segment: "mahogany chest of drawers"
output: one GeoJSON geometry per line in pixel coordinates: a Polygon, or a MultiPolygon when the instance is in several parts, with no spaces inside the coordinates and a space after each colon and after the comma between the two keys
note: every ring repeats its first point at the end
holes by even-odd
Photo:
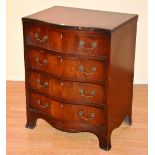
{"type": "Polygon", "coordinates": [[[92,132],[98,137],[99,145],[102,149],[109,150],[111,147],[111,134],[114,129],[120,126],[124,120],[130,126],[132,122],[132,103],[133,83],[134,67],[135,47],[137,22],[138,16],[133,14],[129,14],[90,10],[56,6],[45,10],[23,18],[24,48],[26,100],[27,119],[26,128],[35,128],[37,119],[41,118],[45,120],[54,127],[60,130],[68,132],[92,132]]]}

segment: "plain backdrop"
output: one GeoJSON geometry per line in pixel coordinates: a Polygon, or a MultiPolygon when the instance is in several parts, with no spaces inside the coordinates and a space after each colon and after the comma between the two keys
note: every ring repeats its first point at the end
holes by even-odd
{"type": "Polygon", "coordinates": [[[7,36],[6,45],[7,52],[6,57],[7,60],[6,65],[6,80],[24,81],[24,61],[23,40],[22,23],[21,18],[28,15],[56,5],[65,6],[69,6],[73,7],[91,9],[109,11],[117,12],[132,13],[139,15],[137,31],[136,49],[134,79],[134,84],[147,84],[147,0],[7,0],[7,9],[6,38],[7,36]]]}

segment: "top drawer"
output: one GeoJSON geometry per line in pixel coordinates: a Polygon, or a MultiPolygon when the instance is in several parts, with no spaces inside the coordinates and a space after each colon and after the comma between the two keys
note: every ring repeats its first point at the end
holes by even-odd
{"type": "Polygon", "coordinates": [[[40,25],[25,25],[26,44],[30,45],[34,45],[40,47],[41,47],[58,52],[68,54],[80,55],[85,56],[92,56],[107,57],[108,51],[108,38],[102,33],[96,32],[92,32],[72,30],[68,30],[58,29],[46,26],[40,25]]]}

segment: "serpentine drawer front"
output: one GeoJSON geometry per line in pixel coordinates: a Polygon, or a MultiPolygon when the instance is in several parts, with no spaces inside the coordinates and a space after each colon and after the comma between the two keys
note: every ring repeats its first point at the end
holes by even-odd
{"type": "Polygon", "coordinates": [[[38,90],[48,94],[49,95],[58,98],[71,100],[72,102],[76,101],[77,102],[83,102],[95,104],[104,104],[105,102],[105,87],[103,86],[90,83],[91,84],[85,83],[76,82],[64,81],[60,80],[46,76],[46,75],[35,72],[29,72],[29,74],[27,80],[29,84],[30,88],[38,90]]]}
{"type": "Polygon", "coordinates": [[[33,68],[48,72],[58,77],[62,77],[66,79],[76,80],[83,81],[89,81],[93,82],[94,81],[104,83],[107,77],[107,62],[103,63],[99,61],[92,60],[78,59],[79,58],[66,57],[59,55],[55,55],[47,54],[47,53],[43,51],[39,51],[31,49],[30,48],[27,52],[27,61],[30,68],[33,68]]]}
{"type": "Polygon", "coordinates": [[[95,134],[98,138],[100,148],[108,151],[111,147],[111,134],[114,129],[119,127],[123,121],[129,125],[132,123],[132,103],[134,68],[135,45],[137,22],[138,16],[133,14],[119,13],[93,10],[89,10],[66,7],[55,6],[46,10],[41,11],[32,15],[22,18],[23,23],[24,45],[25,75],[27,122],[26,127],[31,129],[35,127],[38,118],[42,118],[54,127],[62,131],[71,132],[90,132],[95,134]],[[63,14],[63,16],[58,15],[63,14]]]}
{"type": "Polygon", "coordinates": [[[101,56],[105,57],[107,56],[108,46],[108,40],[104,34],[86,31],[83,32],[79,31],[65,31],[61,29],[54,29],[54,28],[42,25],[38,25],[34,24],[35,25],[27,25],[26,30],[26,41],[28,45],[33,45],[53,50],[59,52],[64,53],[68,53],[77,55],[96,56],[101,56]]]}
{"type": "Polygon", "coordinates": [[[49,98],[43,96],[38,94],[33,93],[31,94],[30,95],[30,108],[36,109],[37,110],[44,114],[59,120],[68,121],[77,123],[93,125],[104,126],[105,120],[105,114],[104,109],[101,109],[92,107],[88,107],[80,105],[67,104],[54,101],[49,98]]]}

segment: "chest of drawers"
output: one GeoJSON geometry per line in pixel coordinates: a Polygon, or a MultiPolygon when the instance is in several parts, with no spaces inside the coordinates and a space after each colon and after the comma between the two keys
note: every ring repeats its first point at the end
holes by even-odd
{"type": "Polygon", "coordinates": [[[35,128],[37,119],[41,118],[45,120],[54,127],[60,130],[68,132],[92,132],[98,137],[99,145],[102,149],[109,150],[111,147],[111,134],[114,129],[120,126],[124,120],[130,126],[132,122],[132,99],[133,83],[134,65],[135,47],[137,20],[139,16],[132,14],[117,13],[101,11],[96,11],[73,8],[56,6],[23,18],[24,49],[25,69],[26,104],[27,118],[26,128],[35,128]]]}

